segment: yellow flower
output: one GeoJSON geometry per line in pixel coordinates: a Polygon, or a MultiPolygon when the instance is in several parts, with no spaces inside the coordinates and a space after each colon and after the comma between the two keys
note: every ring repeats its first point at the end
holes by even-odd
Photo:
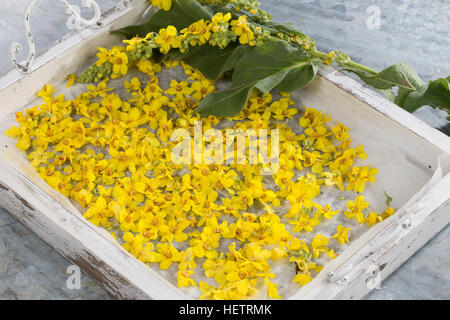
{"type": "Polygon", "coordinates": [[[182,257],[180,252],[174,247],[171,245],[167,243],[158,243],[156,247],[157,250],[151,258],[151,262],[157,262],[161,263],[159,265],[160,269],[165,270],[169,268],[173,262],[180,262],[182,257]]]}
{"type": "Polygon", "coordinates": [[[332,236],[332,238],[337,240],[339,243],[344,244],[348,242],[349,242],[349,231],[353,229],[349,228],[345,228],[344,226],[340,225],[338,226],[337,227],[337,233],[332,236]]]}
{"type": "Polygon", "coordinates": [[[321,173],[323,177],[325,177],[324,181],[325,185],[330,186],[337,186],[340,190],[344,190],[343,181],[341,173],[338,171],[335,171],[331,172],[323,172],[321,173]]]}
{"type": "Polygon", "coordinates": [[[174,240],[181,243],[182,242],[186,241],[189,237],[188,236],[184,231],[190,224],[189,220],[183,219],[178,219],[180,220],[172,219],[168,219],[168,220],[161,230],[161,241],[164,241],[171,242],[174,240]]]}
{"type": "Polygon", "coordinates": [[[251,46],[255,45],[255,42],[253,41],[254,37],[253,33],[249,27],[246,18],[248,18],[244,15],[242,15],[236,20],[231,21],[230,26],[231,24],[232,30],[238,37],[239,35],[239,42],[242,44],[248,44],[251,46]]]}
{"type": "Polygon", "coordinates": [[[193,89],[188,86],[188,82],[184,81],[179,82],[175,80],[171,80],[170,84],[170,88],[164,92],[166,94],[175,96],[180,98],[184,98],[184,95],[190,95],[193,91],[193,89]]]}
{"type": "Polygon", "coordinates": [[[207,258],[203,264],[202,267],[204,270],[206,276],[212,278],[219,284],[225,284],[227,281],[226,277],[226,273],[229,273],[235,266],[235,262],[231,261],[221,258],[207,258]]]}
{"type": "Polygon", "coordinates": [[[205,299],[209,299],[213,298],[213,297],[215,290],[214,286],[207,284],[206,282],[200,281],[199,284],[199,288],[202,293],[200,297],[201,300],[205,299]]]}
{"type": "Polygon", "coordinates": [[[155,37],[155,42],[160,45],[160,51],[165,54],[169,52],[171,48],[179,48],[181,45],[181,40],[177,33],[176,27],[172,26],[168,26],[166,29],[164,28],[159,31],[159,35],[155,37]]]}
{"type": "Polygon", "coordinates": [[[158,130],[157,132],[159,137],[163,142],[167,142],[173,131],[173,124],[172,119],[168,119],[165,115],[165,117],[161,117],[160,120],[158,130]]]}
{"type": "Polygon", "coordinates": [[[189,244],[193,249],[196,256],[197,257],[201,258],[205,256],[210,259],[216,258],[219,255],[215,249],[219,246],[219,241],[220,237],[211,235],[213,234],[208,234],[204,232],[201,232],[198,237],[190,240],[189,244]]]}
{"type": "Polygon", "coordinates": [[[364,201],[364,196],[362,195],[356,198],[354,202],[350,200],[346,203],[347,211],[344,212],[347,218],[352,219],[356,217],[359,223],[363,224],[365,221],[364,215],[363,214],[363,210],[369,206],[369,203],[366,201],[364,201]]]}
{"type": "Polygon", "coordinates": [[[180,31],[184,36],[185,37],[189,35],[195,35],[191,41],[190,43],[193,47],[199,44],[202,45],[206,44],[210,39],[211,37],[211,27],[202,19],[192,24],[187,28],[186,28],[180,31]]]}
{"type": "Polygon", "coordinates": [[[150,242],[148,242],[143,248],[140,253],[138,257],[139,260],[145,263],[150,262],[152,262],[155,258],[156,255],[158,255],[158,253],[155,253],[154,250],[154,244],[150,242]]]}
{"type": "Polygon", "coordinates": [[[356,153],[355,149],[348,149],[343,152],[343,154],[337,157],[334,162],[329,165],[329,168],[333,171],[338,171],[343,175],[347,174],[353,164],[356,157],[356,153]]]}
{"type": "Polygon", "coordinates": [[[187,249],[181,252],[181,257],[179,265],[179,270],[194,269],[198,266],[197,265],[195,261],[196,256],[195,255],[194,250],[192,247],[188,247],[187,249]]]}
{"type": "Polygon", "coordinates": [[[51,151],[46,151],[39,149],[38,150],[30,152],[29,156],[28,154],[28,159],[31,160],[30,162],[33,167],[37,167],[42,163],[49,165],[49,160],[54,158],[54,153],[50,152],[51,151]]]}
{"type": "Polygon", "coordinates": [[[160,100],[162,93],[161,95],[162,90],[158,84],[158,78],[152,76],[152,80],[155,79],[154,81],[149,81],[143,91],[144,95],[144,99],[142,99],[146,102],[154,103],[155,102],[151,100],[153,99],[158,99],[159,104],[160,108],[162,104],[162,100],[160,100]]]}
{"type": "Polygon", "coordinates": [[[365,154],[363,145],[360,145],[355,149],[356,155],[357,156],[361,159],[366,159],[367,157],[366,152],[365,154]]]}
{"type": "Polygon", "coordinates": [[[340,122],[338,125],[332,128],[332,131],[336,139],[337,139],[340,141],[345,141],[349,139],[350,137],[350,135],[348,133],[349,129],[342,124],[340,122]]]}
{"type": "Polygon", "coordinates": [[[16,145],[17,148],[23,151],[25,151],[31,147],[31,140],[27,132],[27,130],[22,130],[16,127],[12,127],[5,132],[7,136],[12,138],[16,138],[20,137],[16,145]]]}
{"type": "Polygon", "coordinates": [[[98,60],[96,61],[96,65],[99,66],[100,66],[106,62],[110,62],[108,61],[113,57],[114,53],[114,51],[110,50],[108,50],[102,47],[98,47],[99,52],[97,54],[98,60]]]}
{"type": "Polygon", "coordinates": [[[152,38],[153,34],[152,33],[148,33],[146,37],[144,38],[137,36],[134,37],[130,39],[122,40],[124,41],[122,42],[127,44],[126,50],[128,51],[132,51],[136,49],[136,47],[150,38],[152,38]]]}
{"type": "Polygon", "coordinates": [[[70,182],[70,177],[67,176],[63,174],[59,171],[56,171],[55,173],[47,178],[46,181],[52,188],[58,191],[64,195],[65,196],[69,196],[71,193],[72,185],[70,182]]]}
{"type": "Polygon", "coordinates": [[[334,146],[328,138],[327,138],[331,133],[327,131],[326,127],[322,126],[323,125],[319,125],[315,127],[309,127],[305,129],[305,134],[309,136],[314,142],[314,148],[323,152],[325,152],[330,153],[335,151],[335,147],[334,146]]]}
{"type": "Polygon", "coordinates": [[[375,168],[369,168],[369,166],[364,167],[353,167],[351,171],[348,174],[348,179],[349,183],[346,187],[346,190],[352,190],[356,192],[360,193],[364,191],[366,182],[375,182],[376,180],[375,175],[378,174],[378,170],[375,168]]]}
{"type": "Polygon", "coordinates": [[[301,213],[299,214],[294,216],[292,220],[289,221],[290,224],[294,225],[293,231],[295,232],[299,232],[303,230],[307,231],[308,232],[312,232],[312,228],[320,223],[320,220],[313,218],[309,217],[307,214],[301,213]]]}
{"type": "Polygon", "coordinates": [[[213,16],[211,21],[214,23],[218,23],[216,24],[227,22],[230,20],[231,20],[231,13],[226,13],[225,16],[222,12],[218,12],[220,13],[217,13],[213,16]]]}
{"type": "Polygon", "coordinates": [[[172,5],[172,0],[151,0],[152,5],[157,7],[166,11],[169,11],[171,9],[172,5]]]}
{"type": "Polygon", "coordinates": [[[124,81],[124,86],[125,88],[130,90],[131,91],[136,91],[140,89],[141,88],[141,84],[140,80],[136,77],[134,77],[129,81],[124,81]]]}
{"type": "Polygon", "coordinates": [[[128,68],[128,57],[125,52],[118,51],[117,50],[112,58],[113,64],[113,73],[112,78],[127,74],[128,68]]]}
{"type": "Polygon", "coordinates": [[[74,73],[73,73],[69,75],[67,79],[68,79],[66,86],[66,88],[67,88],[71,87],[74,83],[77,77],[78,76],[74,73]]]}
{"type": "Polygon", "coordinates": [[[114,213],[109,209],[105,198],[100,196],[96,201],[95,204],[91,205],[89,209],[83,214],[85,218],[89,220],[92,223],[97,226],[101,225],[107,228],[111,226],[109,219],[113,217],[114,213]]]}
{"type": "Polygon", "coordinates": [[[333,211],[331,208],[332,207],[328,204],[324,206],[322,206],[319,204],[315,204],[314,206],[318,209],[316,213],[315,212],[315,216],[322,217],[322,216],[329,220],[333,218],[334,216],[340,212],[340,210],[333,211]]]}
{"type": "Polygon", "coordinates": [[[269,93],[261,95],[255,95],[249,99],[249,109],[252,111],[258,111],[262,108],[268,105],[272,100],[272,95],[269,93]]]}
{"type": "Polygon", "coordinates": [[[241,263],[241,267],[242,266],[250,265],[259,271],[269,271],[270,267],[267,262],[267,259],[272,255],[271,251],[266,249],[262,249],[259,245],[255,244],[250,244],[245,246],[242,253],[245,261],[241,263]]]}
{"type": "MultiPolygon", "coordinates": [[[[291,206],[289,212],[286,216],[288,218],[295,218],[299,221],[305,221],[304,217],[298,216],[304,208],[308,209],[312,207],[314,203],[312,199],[320,193],[320,189],[319,185],[315,184],[308,185],[301,180],[290,188],[290,193],[285,198],[290,202],[291,206]]],[[[316,225],[317,223],[313,224],[316,225]]]]}
{"type": "Polygon", "coordinates": [[[335,55],[336,55],[334,51],[330,51],[327,57],[329,58],[325,60],[324,59],[324,63],[329,65],[333,63],[335,55]]]}
{"type": "Polygon", "coordinates": [[[395,212],[395,210],[391,207],[390,206],[381,214],[381,218],[384,220],[388,218],[394,214],[395,212]]]}
{"type": "Polygon", "coordinates": [[[272,252],[271,259],[274,260],[278,260],[287,256],[287,252],[286,252],[285,248],[282,248],[279,247],[272,249],[271,254],[272,252]]]}
{"type": "Polygon", "coordinates": [[[322,112],[317,110],[313,108],[309,108],[305,107],[305,113],[303,117],[299,119],[299,125],[302,127],[314,127],[322,124],[326,122],[330,121],[330,117],[327,115],[322,115],[322,112]]]}
{"type": "Polygon", "coordinates": [[[140,71],[144,73],[152,76],[155,75],[156,72],[160,72],[162,69],[161,70],[161,65],[157,63],[155,63],[150,60],[144,59],[140,59],[136,64],[139,70],[140,71]]]}
{"type": "Polygon", "coordinates": [[[297,108],[289,108],[289,104],[288,100],[284,99],[275,102],[271,104],[270,109],[273,114],[272,117],[276,120],[280,121],[286,118],[291,119],[292,119],[293,115],[297,114],[298,110],[297,108]]]}
{"type": "Polygon", "coordinates": [[[180,61],[176,60],[174,60],[169,57],[169,58],[164,60],[163,63],[166,68],[170,69],[174,68],[179,65],[180,65],[180,61]]]}
{"type": "Polygon", "coordinates": [[[309,248],[305,242],[305,241],[302,240],[297,238],[293,238],[287,247],[289,250],[296,251],[302,250],[306,252],[309,252],[309,248]]]}
{"type": "Polygon", "coordinates": [[[143,249],[144,238],[140,235],[138,235],[134,236],[131,232],[127,232],[123,235],[123,239],[125,242],[122,246],[129,252],[134,256],[136,257],[140,254],[143,249]]]}
{"type": "Polygon", "coordinates": [[[313,257],[315,258],[319,257],[320,253],[329,251],[327,247],[329,243],[329,239],[321,234],[316,234],[311,243],[311,247],[312,251],[311,252],[313,257]]]}
{"type": "Polygon", "coordinates": [[[190,277],[194,272],[195,271],[189,270],[181,270],[177,272],[177,275],[178,287],[195,286],[197,286],[195,280],[190,277]]]}
{"type": "Polygon", "coordinates": [[[370,212],[367,216],[365,220],[369,225],[371,227],[377,223],[381,221],[382,221],[382,217],[377,214],[376,212],[370,212]]]}
{"type": "MultiPolygon", "coordinates": [[[[113,88],[107,88],[107,84],[105,80],[98,83],[97,86],[93,85],[87,85],[86,88],[88,91],[88,95],[94,97],[100,96],[101,97],[105,97],[109,91],[113,90],[113,88]]],[[[90,117],[93,115],[89,114],[85,114],[86,117],[90,117]]]]}
{"type": "Polygon", "coordinates": [[[299,274],[297,274],[292,281],[298,283],[302,286],[303,286],[310,282],[312,279],[311,277],[305,274],[301,273],[299,274]]]}
{"type": "Polygon", "coordinates": [[[252,276],[252,272],[251,268],[246,268],[245,266],[241,266],[239,263],[234,261],[229,260],[225,263],[224,270],[225,274],[226,272],[225,278],[226,282],[230,283],[237,282],[243,279],[246,279],[252,276]]]}
{"type": "Polygon", "coordinates": [[[200,81],[196,81],[192,83],[191,88],[193,90],[191,93],[193,98],[200,101],[201,100],[207,95],[215,91],[215,87],[214,86],[210,80],[205,79],[205,80],[200,81]]]}
{"type": "Polygon", "coordinates": [[[270,298],[278,299],[282,299],[282,295],[281,297],[278,293],[278,285],[274,283],[269,280],[269,277],[265,277],[264,280],[265,284],[267,287],[267,293],[270,298]]]}
{"type": "Polygon", "coordinates": [[[10,127],[12,128],[6,130],[5,133],[8,137],[15,138],[17,138],[21,136],[22,135],[22,131],[21,128],[14,126],[10,127]]]}
{"type": "Polygon", "coordinates": [[[139,232],[147,241],[152,240],[156,240],[158,237],[158,232],[159,234],[161,220],[153,216],[150,216],[139,220],[138,225],[138,230],[139,232]]]}
{"type": "Polygon", "coordinates": [[[334,260],[338,255],[339,254],[335,254],[334,250],[332,249],[328,251],[327,254],[331,260],[334,260]]]}
{"type": "Polygon", "coordinates": [[[220,25],[227,25],[228,27],[228,21],[230,21],[232,17],[231,14],[232,13],[226,13],[225,16],[222,12],[218,12],[212,17],[210,25],[211,29],[214,33],[218,33],[220,30],[220,25]]]}

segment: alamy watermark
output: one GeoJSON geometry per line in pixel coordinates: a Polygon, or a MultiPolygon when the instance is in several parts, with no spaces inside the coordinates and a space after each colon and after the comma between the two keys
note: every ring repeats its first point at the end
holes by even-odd
{"type": "Polygon", "coordinates": [[[224,150],[224,139],[222,131],[211,127],[203,132],[201,120],[194,123],[194,136],[191,138],[191,130],[183,128],[176,129],[171,136],[171,140],[177,143],[171,153],[173,163],[178,164],[246,164],[253,165],[262,164],[261,175],[272,175],[277,173],[279,168],[279,129],[259,129],[258,131],[254,129],[225,129],[225,153],[224,150]]]}
{"type": "Polygon", "coordinates": [[[67,289],[72,290],[77,290],[81,289],[81,272],[80,268],[76,265],[71,265],[67,267],[66,272],[69,276],[66,281],[66,285],[67,289]]]}
{"type": "Polygon", "coordinates": [[[381,27],[381,11],[380,7],[375,5],[372,5],[368,7],[366,11],[369,15],[369,16],[366,21],[366,25],[369,30],[379,30],[381,27]]]}

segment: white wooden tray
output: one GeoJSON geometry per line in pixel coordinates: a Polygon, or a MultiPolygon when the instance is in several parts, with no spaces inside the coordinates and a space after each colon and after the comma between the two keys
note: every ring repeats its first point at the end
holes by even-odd
{"type": "MultiPolygon", "coordinates": [[[[378,191],[388,188],[394,199],[394,207],[399,208],[395,215],[371,228],[355,241],[338,257],[327,265],[317,277],[289,299],[358,299],[364,297],[378,280],[383,280],[450,222],[450,138],[390,102],[376,93],[329,66],[321,69],[318,77],[307,87],[293,94],[293,98],[304,105],[317,108],[331,115],[351,129],[354,143],[363,143],[368,155],[378,154],[371,163],[381,171],[377,177],[378,191]]],[[[0,78],[0,207],[8,211],[35,233],[94,278],[117,298],[138,299],[186,299],[186,295],[153,270],[133,257],[112,240],[108,233],[88,222],[72,204],[69,200],[57,193],[42,181],[21,152],[15,148],[15,142],[4,135],[6,123],[10,124],[15,112],[23,110],[30,105],[35,98],[35,93],[46,83],[58,84],[63,82],[68,74],[86,65],[95,55],[98,46],[107,47],[119,43],[120,39],[108,33],[112,30],[136,23],[148,5],[146,0],[131,0],[105,13],[102,18],[102,27],[95,29],[84,29],[78,33],[65,37],[34,61],[28,74],[24,75],[16,68],[0,78]]],[[[384,203],[382,192],[374,192],[375,201],[384,203]]]]}

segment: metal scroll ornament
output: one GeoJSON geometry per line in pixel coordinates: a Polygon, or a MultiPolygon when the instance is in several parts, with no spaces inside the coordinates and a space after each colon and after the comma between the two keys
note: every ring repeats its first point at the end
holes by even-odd
{"type": "MultiPolygon", "coordinates": [[[[34,40],[30,28],[30,19],[32,7],[39,0],[32,0],[25,9],[24,22],[25,31],[29,52],[26,60],[19,62],[16,56],[22,49],[22,45],[17,42],[13,42],[10,47],[10,55],[12,63],[22,71],[25,73],[29,71],[32,62],[36,56],[36,52],[34,40]]],[[[99,25],[99,21],[101,17],[101,11],[99,6],[95,0],[82,0],[82,6],[85,8],[93,8],[95,16],[88,20],[81,17],[79,13],[80,12],[79,7],[72,5],[66,0],[57,0],[66,6],[68,12],[80,26],[91,27],[99,25]]]]}

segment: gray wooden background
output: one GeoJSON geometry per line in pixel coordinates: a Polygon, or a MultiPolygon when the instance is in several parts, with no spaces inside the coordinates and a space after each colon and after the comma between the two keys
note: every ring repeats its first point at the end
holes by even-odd
{"type": "MultiPolygon", "coordinates": [[[[323,0],[261,0],[262,7],[273,13],[277,21],[291,22],[315,39],[320,49],[345,51],[355,60],[376,69],[382,69],[396,62],[404,62],[414,67],[425,80],[450,75],[450,0],[347,0],[343,1],[323,0]]],[[[110,299],[109,294],[83,273],[80,289],[68,289],[66,283],[69,276],[66,269],[72,264],[5,212],[0,210],[0,299],[110,299]]],[[[450,299],[450,227],[447,227],[381,284],[381,289],[373,291],[367,299],[450,299]]],[[[71,23],[62,5],[56,0],[41,0],[35,5],[31,21],[32,30],[36,40],[37,52],[41,52],[59,38],[71,31],[71,23]]],[[[0,75],[11,68],[8,56],[9,46],[12,41],[18,41],[26,47],[23,29],[23,11],[30,0],[0,0],[0,75]]],[[[449,133],[449,123],[445,118],[445,113],[424,107],[414,113],[431,125],[449,133]]],[[[96,0],[103,10],[110,9],[118,0],[96,0]]],[[[72,4],[80,5],[81,0],[70,0],[72,4]]],[[[89,10],[81,9],[85,16],[89,16],[89,10]]]]}

